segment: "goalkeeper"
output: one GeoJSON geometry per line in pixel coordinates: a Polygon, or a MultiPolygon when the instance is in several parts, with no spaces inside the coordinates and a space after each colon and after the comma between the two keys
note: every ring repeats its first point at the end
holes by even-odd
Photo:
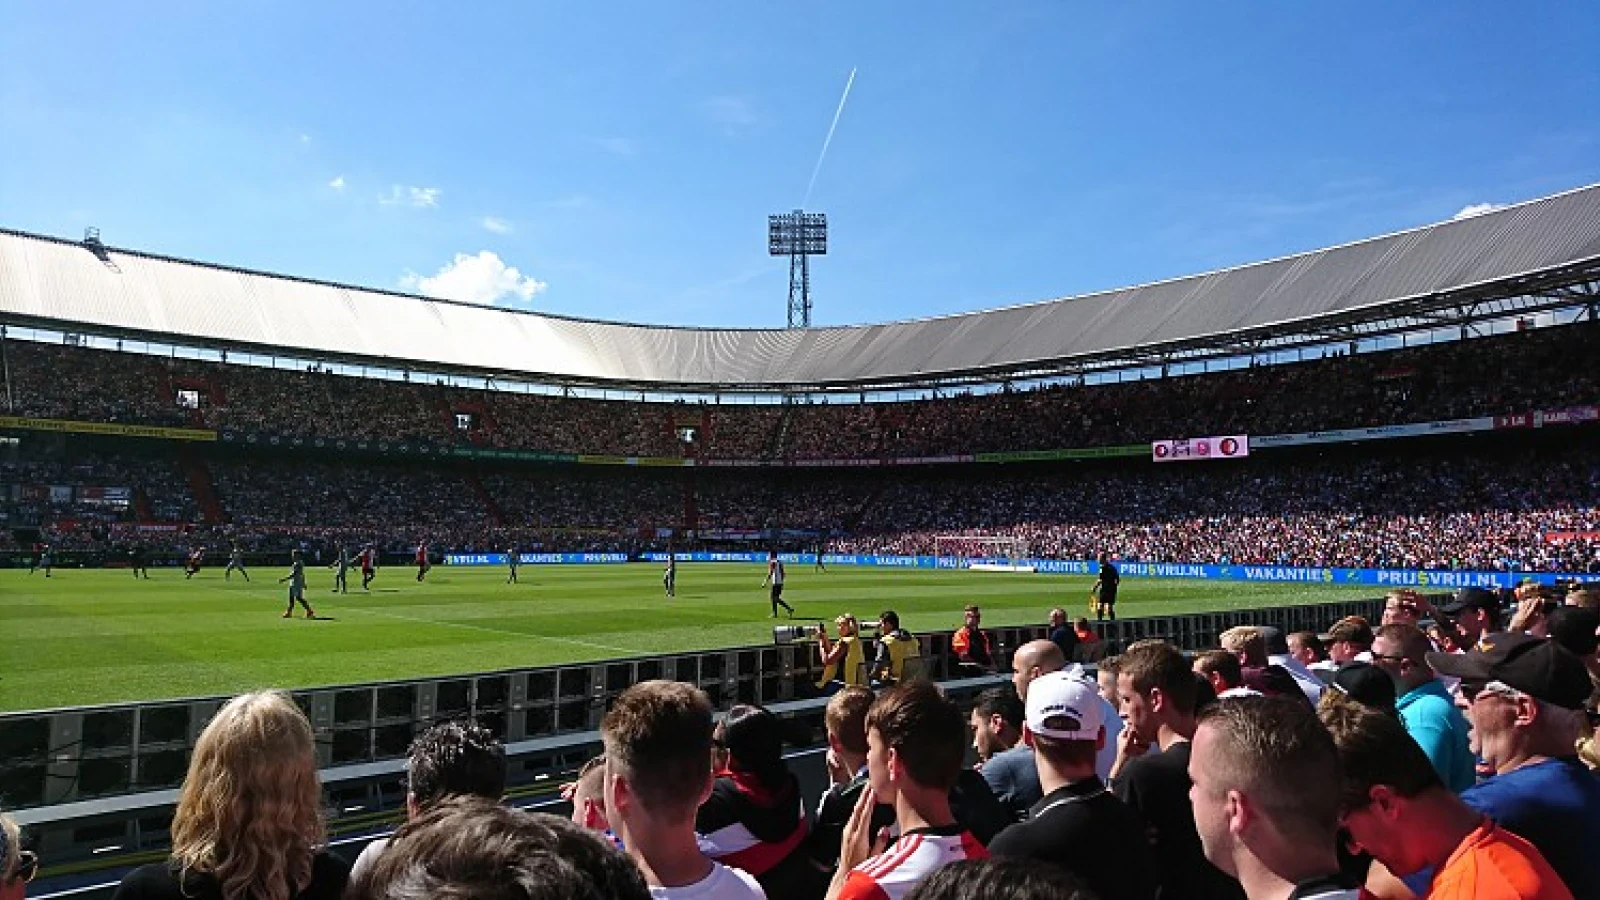
{"type": "Polygon", "coordinates": [[[1098,555],[1099,574],[1091,592],[1095,607],[1097,621],[1116,620],[1115,607],[1120,579],[1120,573],[1107,554],[1103,552],[1098,555]]]}

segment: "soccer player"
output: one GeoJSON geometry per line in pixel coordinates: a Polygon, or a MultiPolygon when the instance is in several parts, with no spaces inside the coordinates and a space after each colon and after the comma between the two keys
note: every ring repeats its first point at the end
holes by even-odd
{"type": "Polygon", "coordinates": [[[39,565],[44,571],[45,577],[49,578],[52,574],[53,560],[54,553],[53,548],[50,544],[44,544],[39,557],[39,565]]]}
{"type": "Polygon", "coordinates": [[[520,557],[518,549],[514,545],[506,550],[508,567],[509,571],[507,582],[509,584],[518,583],[518,568],[520,564],[520,557]]]}
{"type": "Polygon", "coordinates": [[[675,551],[669,546],[667,553],[667,561],[663,575],[663,583],[665,594],[668,598],[675,597],[675,588],[677,564],[675,551]]]}
{"type": "Polygon", "coordinates": [[[288,597],[288,606],[282,617],[287,618],[291,617],[297,602],[304,608],[306,619],[315,619],[315,613],[304,598],[305,583],[305,576],[302,555],[300,549],[294,549],[291,554],[291,570],[290,574],[280,579],[279,583],[289,582],[288,597]]]}
{"type": "Polygon", "coordinates": [[[205,548],[203,546],[192,548],[185,565],[186,576],[186,580],[191,579],[200,569],[203,558],[205,548]]]}
{"type": "Polygon", "coordinates": [[[367,591],[374,577],[378,559],[378,554],[374,546],[369,543],[360,554],[360,564],[362,572],[362,589],[367,591]]]}
{"type": "Polygon", "coordinates": [[[142,544],[135,543],[129,552],[131,569],[135,578],[139,578],[142,572],[144,579],[149,579],[147,568],[147,552],[142,544]]]}
{"type": "Polygon", "coordinates": [[[1110,559],[1107,553],[1103,552],[1098,555],[1099,575],[1092,590],[1096,603],[1096,611],[1097,621],[1111,620],[1115,621],[1115,606],[1120,579],[1120,572],[1110,559]]]}
{"type": "Polygon", "coordinates": [[[820,542],[816,545],[815,552],[815,560],[814,567],[815,571],[825,574],[827,570],[823,558],[826,546],[826,542],[820,542]]]}
{"type": "Polygon", "coordinates": [[[415,555],[415,561],[418,569],[416,577],[417,582],[421,583],[430,567],[428,557],[428,547],[426,541],[421,541],[418,546],[415,555]]]}
{"type": "Polygon", "coordinates": [[[340,593],[347,593],[347,574],[351,561],[347,547],[340,546],[337,551],[337,556],[335,562],[330,564],[330,568],[334,568],[336,572],[333,592],[340,593]]]}
{"type": "Polygon", "coordinates": [[[771,617],[776,619],[778,606],[782,606],[792,619],[795,610],[781,598],[785,579],[785,571],[784,564],[775,549],[769,552],[767,575],[762,584],[763,588],[770,586],[771,617]]]}
{"type": "Polygon", "coordinates": [[[243,563],[243,549],[235,542],[231,548],[228,562],[225,571],[225,581],[231,580],[231,573],[236,570],[240,572],[246,581],[251,581],[243,563]]]}
{"type": "Polygon", "coordinates": [[[41,542],[37,541],[32,544],[32,551],[29,564],[29,574],[32,575],[40,567],[40,563],[44,553],[46,545],[41,542]]]}

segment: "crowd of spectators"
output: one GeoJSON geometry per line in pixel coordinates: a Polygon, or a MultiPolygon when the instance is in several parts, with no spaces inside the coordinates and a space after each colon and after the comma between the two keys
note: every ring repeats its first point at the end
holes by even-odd
{"type": "MultiPolygon", "coordinates": [[[[197,739],[172,822],[170,855],[125,874],[114,898],[401,900],[424,897],[703,900],[1154,900],[1171,897],[1217,900],[1472,898],[1559,900],[1600,896],[1600,785],[1592,719],[1600,693],[1600,591],[1578,587],[1559,597],[1530,584],[1502,595],[1469,588],[1433,602],[1413,591],[1392,591],[1376,624],[1354,617],[1329,624],[1333,660],[1313,635],[1251,625],[1232,627],[1193,660],[1161,638],[1136,641],[1086,674],[1052,638],[1030,642],[981,668],[1010,674],[965,709],[915,674],[877,686],[845,685],[830,697],[823,716],[827,784],[818,798],[807,797],[784,755],[785,725],[774,711],[741,703],[719,714],[695,685],[656,680],[633,684],[613,699],[599,727],[602,752],[562,787],[568,818],[506,806],[508,752],[494,732],[471,722],[443,721],[417,734],[406,760],[405,822],[349,862],[329,847],[311,724],[287,693],[264,690],[225,703],[197,739]]],[[[12,819],[0,814],[0,889],[16,897],[44,863],[12,819]]],[[[986,636],[971,608],[964,629],[974,641],[986,636]]]]}
{"type": "Polygon", "coordinates": [[[1384,352],[1339,354],[1300,363],[1260,365],[1230,371],[1091,385],[1063,385],[897,402],[757,405],[601,400],[495,390],[470,390],[416,380],[393,381],[332,374],[317,367],[294,371],[11,341],[7,345],[15,413],[29,416],[157,425],[197,425],[218,429],[306,437],[415,441],[563,453],[755,460],[877,459],[1134,444],[1174,437],[1240,433],[1262,435],[1517,413],[1600,403],[1600,381],[1589,366],[1577,365],[1600,345],[1600,323],[1579,324],[1384,352]],[[193,392],[199,408],[179,407],[178,392],[193,392]],[[692,443],[680,439],[684,428],[695,430],[692,443]]]}

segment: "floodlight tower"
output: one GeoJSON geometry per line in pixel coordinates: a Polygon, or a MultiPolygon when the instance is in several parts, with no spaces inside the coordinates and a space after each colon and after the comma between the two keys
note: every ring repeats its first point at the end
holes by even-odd
{"type": "Polygon", "coordinates": [[[827,223],[825,213],[807,213],[797,209],[791,213],[769,215],[769,256],[789,256],[790,262],[787,328],[807,328],[811,326],[812,303],[809,291],[809,256],[814,255],[825,255],[827,251],[827,223]]]}

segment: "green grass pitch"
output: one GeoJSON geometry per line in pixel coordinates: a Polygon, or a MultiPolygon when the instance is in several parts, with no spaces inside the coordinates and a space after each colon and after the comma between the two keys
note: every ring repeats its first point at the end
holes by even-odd
{"type": "MultiPolygon", "coordinates": [[[[136,580],[125,570],[56,570],[52,579],[20,569],[0,570],[0,622],[8,647],[0,656],[0,711],[224,694],[265,686],[292,688],[431,676],[770,642],[771,624],[761,564],[680,564],[677,599],[664,599],[659,565],[523,566],[520,585],[508,585],[504,568],[434,568],[423,585],[414,581],[414,568],[381,569],[370,593],[333,594],[331,572],[310,568],[307,596],[321,620],[282,619],[287,589],[276,582],[288,568],[253,568],[250,583],[211,567],[188,581],[178,569],[154,569],[149,580],[136,580]]],[[[797,564],[791,567],[785,596],[796,609],[796,620],[812,622],[849,611],[866,620],[891,607],[914,632],[947,631],[959,626],[963,604],[980,603],[988,625],[1040,623],[1058,603],[1075,616],[1086,610],[1090,578],[1032,574],[876,569],[835,566],[823,574],[797,564]]],[[[1127,578],[1117,610],[1124,617],[1372,597],[1375,589],[1293,584],[1218,583],[1127,578]]]]}

